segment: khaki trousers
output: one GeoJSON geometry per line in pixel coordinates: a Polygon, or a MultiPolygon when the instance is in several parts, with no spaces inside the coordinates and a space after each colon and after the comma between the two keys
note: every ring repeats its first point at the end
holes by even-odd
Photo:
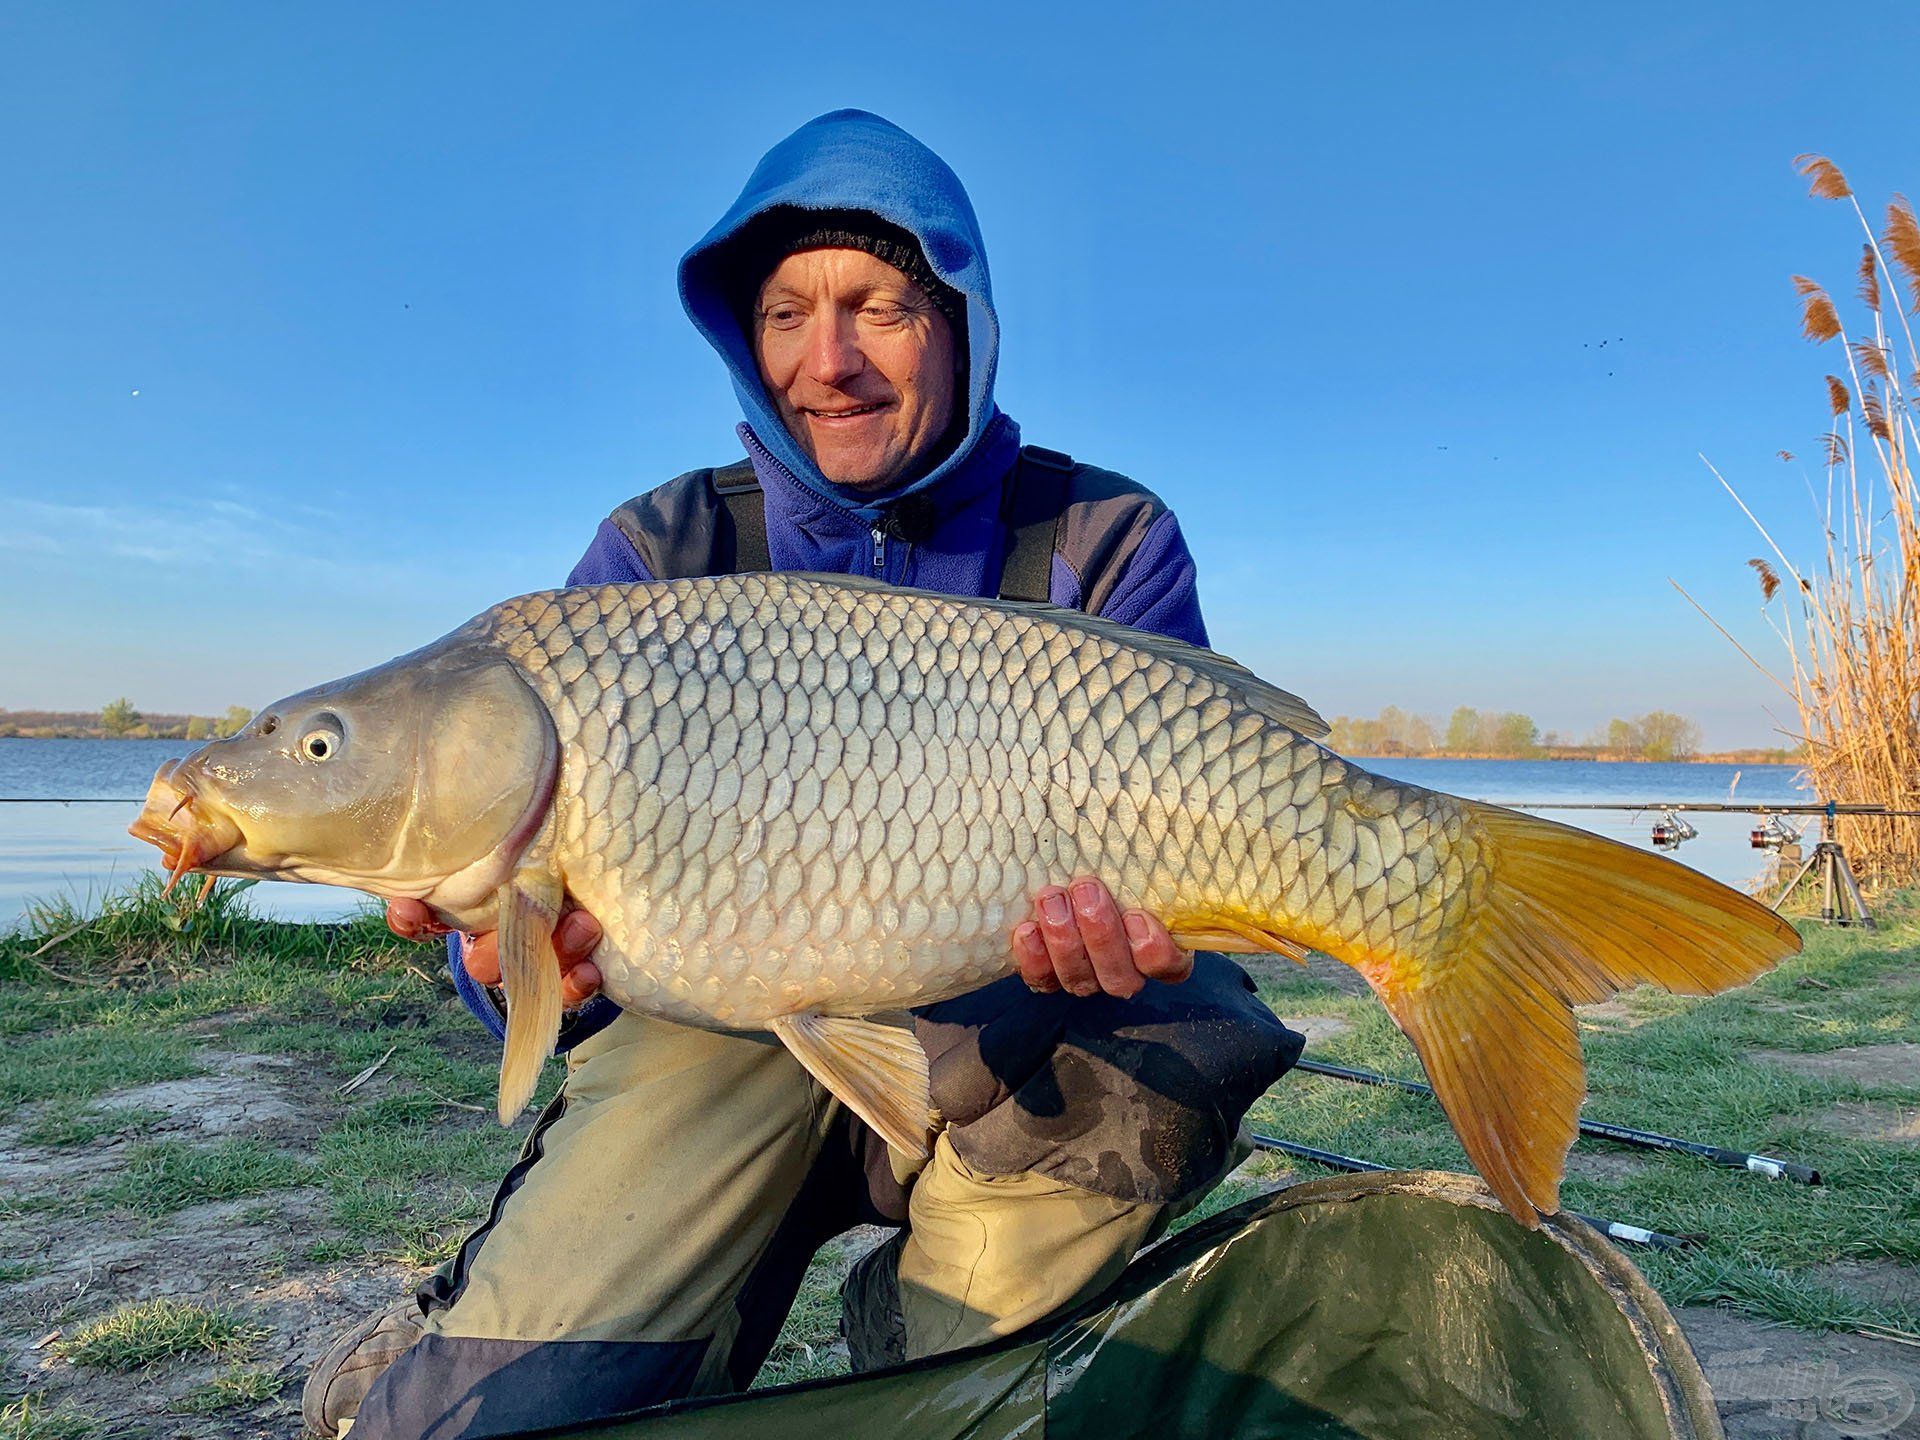
{"type": "MultiPolygon", "coordinates": [[[[571,1051],[562,1099],[549,1108],[486,1225],[469,1240],[442,1283],[452,1302],[428,1314],[429,1334],[491,1341],[701,1343],[687,1394],[713,1393],[747,1384],[771,1343],[815,1245],[859,1220],[849,1206],[796,1220],[841,1114],[840,1106],[771,1038],[707,1032],[628,1014],[571,1051]]],[[[942,1137],[911,1190],[908,1232],[895,1246],[898,1314],[908,1358],[961,1347],[1016,1330],[1103,1288],[1171,1218],[1168,1207],[1119,1201],[1034,1174],[995,1176],[974,1172],[942,1137]]]]}

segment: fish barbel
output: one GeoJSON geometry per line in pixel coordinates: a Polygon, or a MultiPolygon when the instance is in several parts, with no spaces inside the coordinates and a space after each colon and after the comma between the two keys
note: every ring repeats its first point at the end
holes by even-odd
{"type": "Polygon", "coordinates": [[[1645,981],[1701,996],[1749,981],[1800,947],[1794,929],[1762,905],[1672,861],[1561,825],[1374,776],[1317,744],[1328,728],[1307,704],[1220,655],[1073,611],[906,591],[846,576],[752,575],[541,592],[502,603],[425,649],[271,706],[239,734],[162,768],[133,833],[161,845],[173,870],[316,881],[422,900],[459,929],[497,928],[509,1013],[501,1080],[502,1120],[524,1108],[557,1035],[561,1004],[550,933],[567,896],[600,919],[602,991],[625,1008],[700,1027],[771,1030],[818,1079],[901,1150],[926,1151],[927,1062],[892,1012],[970,991],[1008,973],[1011,933],[1042,886],[1097,875],[1122,905],[1158,913],[1182,946],[1295,957],[1317,949],[1359,970],[1412,1041],[1469,1158],[1522,1224],[1552,1210],[1585,1088],[1573,1006],[1645,981]]]}

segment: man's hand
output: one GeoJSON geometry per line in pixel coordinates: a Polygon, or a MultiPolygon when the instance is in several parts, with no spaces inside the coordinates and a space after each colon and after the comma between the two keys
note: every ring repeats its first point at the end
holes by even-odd
{"type": "MultiPolygon", "coordinates": [[[[562,998],[567,1008],[581,1005],[598,991],[603,979],[590,957],[603,935],[599,922],[585,911],[576,909],[563,913],[552,938],[562,974],[562,998]]],[[[427,906],[417,900],[399,899],[388,902],[386,923],[396,935],[413,941],[448,935],[450,928],[434,920],[427,906]]],[[[494,931],[466,936],[461,953],[465,969],[472,978],[489,987],[502,983],[494,931]]]]}
{"type": "Polygon", "coordinates": [[[1160,919],[1143,911],[1120,912],[1109,890],[1101,881],[1083,876],[1066,888],[1048,887],[1037,894],[1034,919],[1020,923],[1013,932],[1015,958],[1021,975],[1031,989],[1043,993],[1065,989],[1079,997],[1105,993],[1125,999],[1139,992],[1148,979],[1176,982],[1185,980],[1193,970],[1192,956],[1176,947],[1160,919]]]}

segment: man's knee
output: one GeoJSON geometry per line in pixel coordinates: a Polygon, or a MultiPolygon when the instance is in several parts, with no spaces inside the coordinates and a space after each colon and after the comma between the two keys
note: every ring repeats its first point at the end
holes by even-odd
{"type": "Polygon", "coordinates": [[[1040,1174],[990,1175],[969,1166],[943,1134],[928,1165],[915,1182],[910,1203],[910,1228],[857,1263],[843,1288],[843,1328],[856,1369],[864,1369],[979,1343],[1011,1333],[1086,1300],[1112,1282],[1141,1248],[1161,1233],[1173,1210],[1167,1205],[1119,1200],[1040,1174]]]}

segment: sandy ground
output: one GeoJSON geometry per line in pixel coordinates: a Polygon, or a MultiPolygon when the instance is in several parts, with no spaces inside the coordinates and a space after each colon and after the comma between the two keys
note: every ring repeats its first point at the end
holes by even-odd
{"type": "MultiPolygon", "coordinates": [[[[37,1267],[26,1279],[0,1285],[0,1339],[7,1369],[0,1391],[32,1391],[47,1405],[68,1399],[105,1425],[95,1434],[221,1440],[297,1434],[299,1389],[308,1369],[338,1331],[406,1294],[419,1273],[394,1263],[311,1264],[304,1258],[309,1244],[326,1233],[324,1200],[311,1189],[187,1209],[148,1223],[115,1214],[67,1214],[38,1208],[0,1213],[0,1256],[37,1267]],[[182,1360],[126,1375],[79,1367],[59,1357],[50,1339],[121,1303],[164,1296],[237,1309],[268,1331],[252,1358],[277,1376],[278,1394],[269,1402],[208,1417],[179,1413],[180,1398],[225,1368],[222,1363],[182,1360]]],[[[1920,1347],[1851,1334],[1810,1335],[1711,1309],[1687,1309],[1679,1317],[1715,1387],[1729,1435],[1739,1439],[1920,1434],[1913,1401],[1920,1392],[1920,1347]]],[[[120,1092],[108,1101],[166,1112],[160,1135],[195,1140],[251,1136],[294,1150],[317,1135],[323,1121],[291,1060],[207,1051],[208,1075],[120,1092]]],[[[30,1110],[0,1132],[0,1190],[45,1192],[50,1177],[74,1194],[111,1176],[125,1147],[119,1142],[67,1149],[33,1148],[19,1139],[30,1110]]],[[[1918,1297],[1915,1271],[1890,1265],[1848,1267],[1850,1283],[1882,1286],[1911,1302],[1918,1297]]],[[[1912,1124],[1914,1117],[1891,1114],[1852,1118],[1879,1131],[1912,1124]]]]}

